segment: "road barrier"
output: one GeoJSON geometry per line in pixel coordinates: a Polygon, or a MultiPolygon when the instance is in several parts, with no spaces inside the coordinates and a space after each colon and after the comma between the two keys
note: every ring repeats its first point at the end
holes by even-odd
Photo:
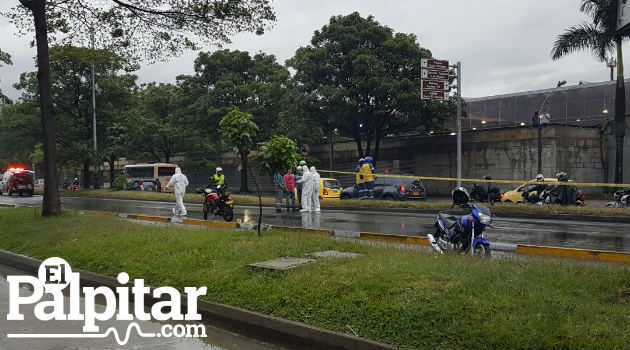
{"type": "MultiPolygon", "coordinates": [[[[420,176],[404,175],[382,174],[374,174],[374,176],[381,177],[389,177],[428,180],[445,181],[457,181],[475,183],[485,183],[508,184],[519,184],[530,183],[551,185],[570,186],[593,187],[602,187],[625,188],[630,187],[630,184],[618,183],[600,183],[578,182],[571,181],[567,182],[546,181],[526,180],[502,180],[498,179],[496,180],[476,179],[462,178],[438,177],[420,176]]],[[[351,175],[356,175],[356,172],[329,170],[318,170],[318,172],[325,173],[351,175]]]]}

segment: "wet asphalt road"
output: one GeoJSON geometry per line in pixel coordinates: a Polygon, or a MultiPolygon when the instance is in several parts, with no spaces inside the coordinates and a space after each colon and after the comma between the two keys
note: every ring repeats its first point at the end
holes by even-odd
{"type": "MultiPolygon", "coordinates": [[[[487,229],[485,237],[492,242],[531,244],[619,251],[630,251],[630,223],[615,223],[597,222],[573,220],[549,220],[518,218],[503,218],[499,217],[494,222],[496,229],[487,229]]],[[[399,213],[372,211],[355,211],[350,209],[336,210],[323,208],[321,214],[311,213],[288,212],[276,213],[273,208],[263,207],[263,223],[275,225],[331,229],[338,235],[349,236],[357,236],[359,232],[374,232],[407,235],[425,235],[432,232],[436,214],[416,213],[399,213]]],[[[96,210],[130,214],[139,214],[165,216],[172,216],[173,203],[154,201],[103,199],[69,197],[61,197],[63,208],[87,210],[96,210]]],[[[240,206],[236,202],[235,219],[244,222],[257,222],[259,208],[252,206],[240,206]]],[[[41,205],[41,196],[27,197],[8,197],[4,194],[0,199],[1,204],[41,205]]],[[[201,204],[188,203],[187,206],[189,218],[202,218],[201,204]]]]}

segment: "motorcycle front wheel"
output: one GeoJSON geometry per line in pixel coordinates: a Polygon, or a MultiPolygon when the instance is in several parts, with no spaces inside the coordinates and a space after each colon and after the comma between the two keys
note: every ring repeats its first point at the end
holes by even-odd
{"type": "Polygon", "coordinates": [[[223,217],[226,222],[230,222],[232,221],[234,216],[233,212],[233,208],[230,206],[226,206],[225,211],[223,217]]]}
{"type": "Polygon", "coordinates": [[[489,245],[487,244],[477,244],[477,245],[474,249],[474,255],[489,256],[491,255],[491,249],[489,245]]]}

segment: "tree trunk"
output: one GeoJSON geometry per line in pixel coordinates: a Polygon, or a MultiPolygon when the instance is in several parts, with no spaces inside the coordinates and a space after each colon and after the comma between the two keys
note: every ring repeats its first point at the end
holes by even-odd
{"type": "Polygon", "coordinates": [[[90,161],[88,160],[84,160],[83,167],[83,188],[85,189],[89,189],[90,187],[90,168],[89,170],[90,165],[90,161]]]}
{"type": "Polygon", "coordinates": [[[362,145],[361,140],[360,133],[355,130],[354,134],[353,132],[353,137],[357,145],[358,152],[359,154],[359,158],[363,158],[365,156],[364,154],[362,145]]]}
{"type": "Polygon", "coordinates": [[[34,20],[37,52],[38,80],[40,100],[42,131],[42,139],[44,158],[44,191],[42,209],[42,216],[55,216],[60,214],[61,210],[57,177],[56,132],[56,121],[53,108],[51,89],[51,83],[48,40],[47,39],[47,30],[45,0],[33,0],[21,2],[33,13],[34,20]]]}
{"type": "Polygon", "coordinates": [[[619,38],[617,41],[617,76],[615,100],[615,115],[614,122],[616,151],[615,154],[615,183],[623,183],[623,147],[625,132],[625,86],[623,76],[624,75],[623,68],[623,61],[621,41],[619,38]]]}
{"type": "Polygon", "coordinates": [[[246,152],[242,152],[240,153],[241,163],[241,176],[240,191],[241,193],[245,193],[249,192],[248,187],[247,175],[248,163],[248,153],[246,152]]]}
{"type": "Polygon", "coordinates": [[[115,169],[115,157],[114,159],[113,157],[108,159],[110,173],[109,176],[110,184],[110,188],[111,188],[114,182],[115,178],[115,173],[114,175],[115,169]]]}
{"type": "Polygon", "coordinates": [[[380,132],[377,132],[375,137],[375,141],[373,161],[373,166],[376,167],[376,165],[379,155],[380,148],[381,134],[380,132]]]}

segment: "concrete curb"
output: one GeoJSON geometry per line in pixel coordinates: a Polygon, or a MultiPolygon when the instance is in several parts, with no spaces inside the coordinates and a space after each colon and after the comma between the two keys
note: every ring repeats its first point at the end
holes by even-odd
{"type": "Polygon", "coordinates": [[[547,246],[541,246],[518,244],[516,248],[516,254],[539,255],[557,257],[603,261],[630,264],[630,253],[607,251],[557,247],[547,246]]]}
{"type": "MultiPolygon", "coordinates": [[[[214,325],[256,339],[297,349],[351,349],[388,350],[397,349],[390,345],[368,340],[345,334],[313,327],[304,324],[249,311],[231,306],[199,300],[197,310],[201,315],[204,323],[214,325]]],[[[36,276],[39,267],[42,261],[40,260],[6,251],[0,249],[0,264],[6,265],[36,276]]],[[[82,286],[105,286],[114,289],[120,285],[115,278],[73,268],[73,272],[79,272],[81,277],[80,281],[82,286]]],[[[166,298],[154,298],[150,296],[155,288],[151,286],[151,294],[145,295],[145,305],[151,306],[157,302],[171,300],[166,298]]],[[[181,299],[182,313],[187,311],[187,300],[184,294],[181,299]]]]}
{"type": "Polygon", "coordinates": [[[304,233],[311,234],[323,237],[333,237],[335,236],[334,231],[330,230],[322,229],[296,228],[298,227],[281,226],[271,225],[270,228],[273,229],[281,231],[285,231],[298,232],[304,233]]]}
{"type": "Polygon", "coordinates": [[[360,239],[363,240],[376,241],[389,243],[402,244],[415,245],[419,245],[430,246],[429,242],[427,238],[422,236],[408,236],[388,234],[361,232],[360,235],[360,239]]]}

